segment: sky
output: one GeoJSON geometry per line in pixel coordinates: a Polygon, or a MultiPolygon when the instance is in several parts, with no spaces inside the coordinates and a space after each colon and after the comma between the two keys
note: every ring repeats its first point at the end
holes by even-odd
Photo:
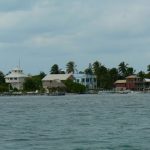
{"type": "Polygon", "coordinates": [[[123,61],[134,67],[137,72],[141,70],[146,71],[148,63],[150,64],[150,0],[0,0],[0,69],[5,73],[19,65],[19,60],[21,66],[25,73],[36,74],[43,70],[47,74],[53,64],[58,64],[61,69],[65,70],[66,63],[73,60],[76,64],[78,70],[83,70],[88,67],[89,63],[92,63],[97,60],[109,68],[117,67],[119,63],[123,61]]]}

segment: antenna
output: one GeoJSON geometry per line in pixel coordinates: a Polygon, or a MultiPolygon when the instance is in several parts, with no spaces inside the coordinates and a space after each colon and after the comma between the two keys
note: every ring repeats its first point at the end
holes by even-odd
{"type": "Polygon", "coordinates": [[[19,70],[20,68],[20,57],[19,59],[19,70]]]}

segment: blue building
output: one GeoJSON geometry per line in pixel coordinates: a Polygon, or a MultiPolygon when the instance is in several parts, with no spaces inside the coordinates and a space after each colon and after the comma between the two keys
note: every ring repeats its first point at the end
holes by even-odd
{"type": "Polygon", "coordinates": [[[79,83],[85,86],[89,89],[96,89],[97,87],[97,80],[95,75],[83,74],[73,74],[74,80],[76,83],[79,83]]]}

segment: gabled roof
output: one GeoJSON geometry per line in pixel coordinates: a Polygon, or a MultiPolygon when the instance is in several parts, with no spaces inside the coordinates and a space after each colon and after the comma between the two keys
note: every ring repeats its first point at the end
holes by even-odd
{"type": "Polygon", "coordinates": [[[126,82],[126,80],[118,80],[114,83],[117,84],[125,84],[126,82]]]}
{"type": "Polygon", "coordinates": [[[63,81],[68,79],[72,77],[72,73],[70,74],[50,74],[45,76],[42,80],[45,81],[60,80],[63,81]]]}
{"type": "Polygon", "coordinates": [[[128,79],[130,79],[141,78],[136,75],[131,75],[126,77],[128,79]]]}
{"type": "Polygon", "coordinates": [[[16,67],[16,68],[12,70],[10,74],[6,75],[5,78],[24,78],[29,77],[23,73],[23,69],[22,71],[19,67],[16,67]]]}
{"type": "Polygon", "coordinates": [[[22,73],[10,73],[10,74],[5,76],[5,78],[16,78],[21,77],[25,78],[28,77],[28,76],[22,73]]]}

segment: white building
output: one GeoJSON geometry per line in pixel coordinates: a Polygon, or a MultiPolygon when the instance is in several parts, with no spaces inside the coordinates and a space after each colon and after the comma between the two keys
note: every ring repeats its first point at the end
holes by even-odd
{"type": "Polygon", "coordinates": [[[12,88],[17,88],[19,90],[23,89],[23,85],[24,81],[27,76],[27,74],[26,76],[23,72],[23,70],[22,70],[18,67],[14,69],[13,69],[10,74],[6,75],[5,78],[6,83],[7,83],[11,84],[12,88]]]}
{"type": "Polygon", "coordinates": [[[78,83],[79,83],[85,86],[89,89],[96,89],[97,87],[97,80],[95,75],[81,74],[73,74],[74,78],[75,78],[75,82],[78,83]]]}

